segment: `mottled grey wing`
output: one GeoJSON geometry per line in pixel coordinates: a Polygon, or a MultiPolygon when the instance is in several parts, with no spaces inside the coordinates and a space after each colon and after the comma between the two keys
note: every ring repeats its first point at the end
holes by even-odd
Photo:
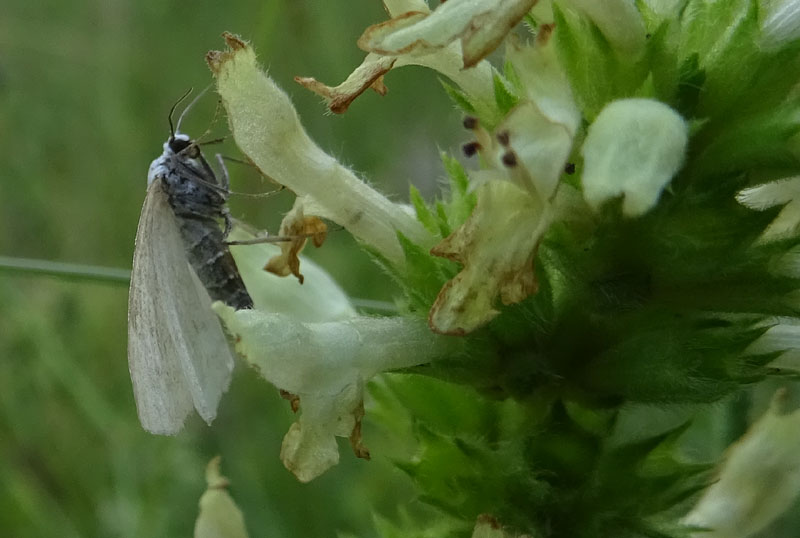
{"type": "Polygon", "coordinates": [[[208,424],[215,418],[218,402],[228,386],[233,365],[230,349],[218,319],[210,307],[211,300],[189,266],[176,220],[159,179],[149,186],[137,230],[128,308],[128,355],[130,371],[139,418],[145,430],[159,434],[176,434],[181,428],[193,406],[208,424]]]}

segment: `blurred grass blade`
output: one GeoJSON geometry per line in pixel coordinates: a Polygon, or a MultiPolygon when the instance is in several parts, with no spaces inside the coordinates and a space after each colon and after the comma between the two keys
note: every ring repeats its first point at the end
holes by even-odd
{"type": "Polygon", "coordinates": [[[70,279],[106,282],[114,284],[123,284],[127,286],[130,279],[130,270],[119,268],[57,262],[48,260],[0,256],[0,271],[40,274],[70,279]]]}

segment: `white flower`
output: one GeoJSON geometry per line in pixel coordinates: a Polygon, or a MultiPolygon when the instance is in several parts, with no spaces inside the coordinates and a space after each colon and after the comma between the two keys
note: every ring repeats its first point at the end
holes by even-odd
{"type": "Polygon", "coordinates": [[[235,36],[224,34],[230,48],[228,52],[210,52],[206,58],[217,79],[217,88],[227,112],[233,136],[238,146],[263,173],[304,198],[305,214],[329,219],[342,226],[398,266],[403,266],[404,258],[397,236],[398,231],[419,245],[432,244],[432,238],[403,206],[392,202],[320,149],[307,135],[288,96],[259,68],[253,49],[235,36]]]}
{"type": "Polygon", "coordinates": [[[763,243],[795,235],[800,229],[800,175],[743,189],[736,196],[737,201],[750,209],[761,211],[780,205],[785,206],[758,239],[763,243]]]}
{"type": "Polygon", "coordinates": [[[557,188],[580,123],[580,114],[573,99],[568,81],[557,59],[551,35],[552,27],[543,27],[533,46],[513,47],[507,55],[527,92],[491,135],[479,126],[475,130],[479,152],[493,168],[470,174],[478,203],[465,223],[431,250],[432,254],[460,262],[465,267],[458,275],[443,286],[429,314],[429,322],[433,330],[446,334],[466,334],[484,325],[500,313],[494,308],[498,297],[504,305],[520,302],[536,291],[538,286],[534,272],[534,261],[539,242],[553,221],[563,214],[564,199],[557,197],[557,188]]]}
{"type": "Polygon", "coordinates": [[[493,77],[497,74],[494,68],[483,59],[497,47],[511,30],[535,4],[537,0],[451,0],[441,3],[432,13],[426,6],[414,5],[410,2],[386,2],[391,19],[367,28],[358,41],[358,46],[368,53],[361,65],[339,86],[330,87],[310,77],[296,77],[296,81],[325,98],[330,110],[336,113],[344,112],[355,98],[370,87],[383,95],[387,90],[383,83],[383,75],[392,69],[408,65],[418,65],[438,71],[452,80],[469,96],[479,115],[488,120],[494,113],[493,77]]]}
{"type": "Polygon", "coordinates": [[[582,178],[584,197],[592,207],[597,208],[607,201],[620,196],[624,196],[622,208],[625,215],[633,217],[642,215],[654,207],[662,191],[682,166],[688,141],[688,127],[683,118],[668,106],[658,101],[646,99],[622,99],[606,105],[589,128],[582,150],[584,158],[584,168],[582,178]]]}
{"type": "Polygon", "coordinates": [[[244,538],[248,537],[243,515],[241,511],[227,492],[229,484],[228,479],[221,475],[219,468],[221,458],[217,456],[210,461],[206,470],[207,489],[199,501],[199,514],[195,524],[194,538],[244,538]]]}
{"type": "Polygon", "coordinates": [[[422,320],[402,318],[376,318],[357,316],[340,321],[309,323],[301,322],[284,315],[253,310],[236,310],[218,301],[214,307],[235,339],[237,351],[251,363],[264,378],[289,395],[302,413],[284,438],[280,456],[284,465],[304,483],[311,480],[338,462],[339,456],[335,436],[349,437],[357,456],[369,457],[360,440],[360,421],[363,414],[363,386],[376,373],[422,364],[457,351],[461,341],[432,334],[422,320]]]}
{"type": "Polygon", "coordinates": [[[782,389],[777,392],[767,413],[751,426],[747,433],[728,449],[717,480],[706,491],[698,503],[684,520],[685,524],[707,529],[692,533],[695,538],[746,538],[759,532],[785,511],[792,506],[800,490],[800,410],[789,411],[786,392],[782,389]]]}

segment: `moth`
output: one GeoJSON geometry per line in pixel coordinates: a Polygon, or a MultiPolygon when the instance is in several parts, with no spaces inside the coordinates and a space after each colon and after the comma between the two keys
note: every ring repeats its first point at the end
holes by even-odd
{"type": "Polygon", "coordinates": [[[225,239],[232,225],[226,204],[230,182],[220,157],[220,172],[219,178],[205,158],[197,141],[179,131],[181,121],[194,102],[187,106],[178,121],[177,129],[172,126],[172,114],[185,95],[171,108],[169,116],[170,136],[163,145],[163,153],[150,164],[147,192],[137,228],[128,306],[128,360],[139,419],[144,429],[156,434],[176,434],[193,407],[209,425],[215,417],[218,403],[228,386],[234,363],[229,346],[219,320],[211,309],[212,300],[219,300],[238,309],[252,308],[253,302],[245,287],[225,239]]]}

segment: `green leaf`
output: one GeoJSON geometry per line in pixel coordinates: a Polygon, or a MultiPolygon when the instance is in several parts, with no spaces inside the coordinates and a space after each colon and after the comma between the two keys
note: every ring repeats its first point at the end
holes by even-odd
{"type": "Polygon", "coordinates": [[[560,59],[571,84],[576,99],[586,119],[591,122],[608,101],[620,98],[634,96],[648,75],[649,66],[646,61],[617,55],[599,30],[591,21],[575,12],[554,4],[553,9],[556,26],[554,34],[560,59]]]}
{"type": "Polygon", "coordinates": [[[503,65],[503,73],[505,78],[508,82],[514,89],[515,94],[519,95],[524,94],[525,89],[513,65],[510,61],[506,61],[503,65]]]}
{"type": "Polygon", "coordinates": [[[438,232],[437,222],[434,216],[430,211],[417,188],[412,184],[410,187],[410,200],[415,210],[417,218],[429,232],[434,233],[438,232]]]}
{"type": "Polygon", "coordinates": [[[514,94],[506,81],[496,72],[493,76],[493,80],[495,101],[501,116],[505,116],[517,103],[519,101],[519,97],[514,94]]]}
{"type": "Polygon", "coordinates": [[[455,158],[450,156],[443,152],[441,156],[444,167],[448,175],[450,188],[450,195],[445,207],[447,218],[448,228],[454,229],[462,225],[471,214],[476,202],[476,198],[475,194],[469,192],[469,179],[461,163],[455,158]]]}
{"type": "Polygon", "coordinates": [[[441,288],[445,282],[454,276],[455,272],[454,264],[448,260],[432,256],[428,251],[412,242],[402,234],[398,232],[398,240],[404,253],[406,261],[406,268],[401,277],[400,281],[411,303],[413,309],[426,313],[435,300],[441,288]]]}
{"type": "Polygon", "coordinates": [[[686,118],[694,117],[706,78],[706,72],[700,67],[699,60],[699,55],[694,53],[685,58],[679,68],[677,86],[675,99],[676,103],[675,108],[686,118]]]}
{"type": "Polygon", "coordinates": [[[435,206],[438,226],[438,230],[442,237],[446,237],[451,234],[452,230],[449,224],[448,219],[447,211],[445,205],[441,201],[437,201],[435,206]]]}
{"type": "Polygon", "coordinates": [[[459,161],[445,152],[440,154],[444,166],[450,180],[451,196],[457,196],[461,197],[466,195],[469,185],[469,179],[463,167],[459,161]]]}
{"type": "MultiPolygon", "coordinates": [[[[689,58],[695,53],[699,60],[699,68],[705,72],[705,83],[703,91],[699,96],[698,116],[713,116],[731,108],[744,96],[750,94],[750,85],[764,56],[757,42],[760,32],[758,17],[758,5],[756,0],[732,0],[728,1],[692,0],[683,11],[680,52],[682,57],[689,58]]],[[[751,94],[754,99],[759,97],[751,94]]]]}
{"type": "Polygon", "coordinates": [[[476,114],[476,109],[467,95],[461,90],[440,78],[439,81],[446,93],[457,107],[466,113],[471,114],[476,114]]]}

